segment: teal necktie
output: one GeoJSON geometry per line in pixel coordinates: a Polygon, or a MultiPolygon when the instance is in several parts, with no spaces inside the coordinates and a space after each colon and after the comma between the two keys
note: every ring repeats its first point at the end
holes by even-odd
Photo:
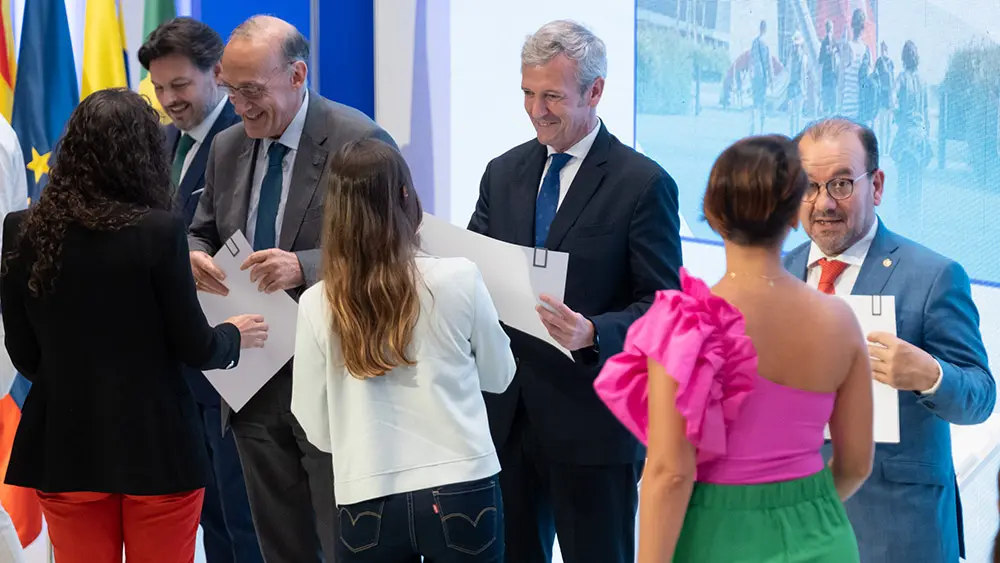
{"type": "Polygon", "coordinates": [[[171,175],[172,181],[175,186],[179,186],[185,160],[188,153],[192,147],[196,142],[194,138],[186,133],[184,133],[179,140],[172,165],[171,175]]]}
{"type": "Polygon", "coordinates": [[[268,159],[266,171],[262,182],[259,195],[253,245],[255,250],[262,250],[276,247],[276,221],[282,190],[283,177],[282,164],[285,156],[289,149],[277,141],[273,141],[268,150],[268,159]]]}

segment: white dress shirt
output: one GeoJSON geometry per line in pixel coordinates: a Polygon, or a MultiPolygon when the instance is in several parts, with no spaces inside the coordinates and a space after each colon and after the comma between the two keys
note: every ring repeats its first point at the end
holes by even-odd
{"type": "Polygon", "coordinates": [[[516,367],[508,338],[501,326],[492,300],[477,267],[465,258],[416,257],[420,311],[407,353],[415,365],[397,367],[380,377],[357,380],[345,368],[339,336],[331,330],[331,306],[327,300],[323,281],[305,291],[299,302],[293,370],[291,409],[310,442],[320,450],[332,453],[337,503],[347,505],[394,494],[487,478],[501,471],[491,434],[482,392],[503,393],[513,379],[516,367]]]}
{"type": "Polygon", "coordinates": [[[282,189],[278,207],[275,227],[276,243],[280,240],[284,212],[286,205],[292,177],[293,166],[304,127],[310,94],[306,91],[302,104],[292,121],[284,132],[277,140],[269,138],[264,139],[259,143],[256,158],[256,164],[253,175],[252,188],[248,211],[246,235],[249,243],[253,246],[255,233],[261,187],[268,165],[268,150],[273,142],[278,142],[289,148],[282,162],[283,177],[282,182],[282,189]]]}
{"type": "Polygon", "coordinates": [[[183,131],[182,134],[186,134],[193,138],[195,142],[187,153],[184,160],[180,177],[182,182],[195,156],[207,137],[227,102],[227,98],[224,96],[214,109],[199,124],[188,131],[183,131]]]}
{"type": "MultiPolygon", "coordinates": [[[[599,119],[596,126],[584,138],[568,149],[565,153],[573,156],[563,167],[560,171],[560,186],[558,203],[557,208],[563,201],[582,164],[594,143],[601,126],[601,122],[599,119]]],[[[551,158],[547,158],[539,184],[539,191],[550,166],[551,162],[551,158]]],[[[551,146],[547,146],[548,156],[549,157],[557,152],[551,146]]]]}
{"type": "MultiPolygon", "coordinates": [[[[818,288],[822,269],[818,264],[819,260],[825,258],[831,261],[835,260],[847,263],[847,267],[834,283],[835,293],[839,295],[851,295],[862,266],[866,258],[879,227],[879,220],[877,216],[874,222],[865,236],[838,256],[827,256],[818,246],[815,242],[811,243],[807,266],[807,284],[814,288],[818,288]]],[[[939,361],[935,358],[938,365],[938,376],[936,382],[929,390],[921,392],[922,395],[931,395],[939,389],[943,376],[943,369],[939,361]]]]}

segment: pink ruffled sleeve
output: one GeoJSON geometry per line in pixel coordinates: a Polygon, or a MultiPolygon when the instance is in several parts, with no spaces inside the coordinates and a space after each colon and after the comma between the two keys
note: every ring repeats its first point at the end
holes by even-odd
{"type": "Polygon", "coordinates": [[[620,421],[645,445],[648,437],[648,377],[647,360],[652,359],[664,366],[666,373],[677,382],[676,406],[686,421],[686,435],[698,452],[698,464],[726,454],[727,428],[735,419],[743,402],[755,386],[757,356],[746,333],[742,314],[724,300],[713,295],[703,281],[691,276],[681,268],[681,290],[658,291],[651,309],[630,327],[622,352],[609,359],[593,384],[598,395],[620,421]]]}

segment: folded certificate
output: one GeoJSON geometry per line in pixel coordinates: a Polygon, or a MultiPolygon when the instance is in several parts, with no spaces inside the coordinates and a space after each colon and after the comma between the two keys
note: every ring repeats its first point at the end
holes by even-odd
{"type": "Polygon", "coordinates": [[[213,370],[205,372],[205,376],[231,408],[238,411],[291,359],[294,353],[297,318],[297,304],[284,290],[268,294],[260,291],[257,284],[250,281],[250,269],[241,272],[240,267],[253,250],[242,232],[236,232],[214,258],[216,265],[226,274],[225,283],[230,293],[225,297],[203,292],[198,293],[199,300],[209,323],[216,325],[234,316],[246,314],[261,314],[269,328],[266,342],[263,348],[243,349],[237,367],[227,370],[213,370]]]}
{"type": "MultiPolygon", "coordinates": [[[[866,337],[873,332],[883,332],[896,335],[895,296],[871,296],[849,295],[841,296],[852,308],[866,337]]],[[[897,390],[873,379],[874,439],[876,443],[898,443],[900,439],[899,410],[899,399],[897,390]]],[[[828,427],[824,437],[830,438],[828,427]]]]}
{"type": "Polygon", "coordinates": [[[566,253],[520,246],[493,239],[454,225],[425,212],[420,233],[422,250],[432,256],[447,257],[464,257],[475,263],[479,269],[503,323],[546,342],[572,358],[570,352],[557,343],[549,334],[542,323],[535,308],[536,304],[540,304],[539,295],[544,293],[560,301],[564,300],[568,261],[566,253]]]}

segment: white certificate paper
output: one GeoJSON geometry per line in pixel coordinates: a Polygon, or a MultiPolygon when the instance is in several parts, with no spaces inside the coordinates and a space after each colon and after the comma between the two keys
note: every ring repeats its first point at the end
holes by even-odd
{"type": "Polygon", "coordinates": [[[225,297],[198,291],[199,301],[209,322],[214,325],[221,323],[231,317],[244,314],[261,314],[269,328],[266,342],[263,348],[243,349],[237,367],[227,370],[213,370],[205,372],[206,377],[232,409],[239,411],[292,357],[294,352],[297,317],[297,304],[284,290],[269,294],[260,292],[256,283],[250,281],[250,269],[241,272],[240,267],[253,250],[242,232],[237,232],[226,243],[215,256],[215,263],[226,275],[224,282],[230,293],[225,297]]]}
{"type": "Polygon", "coordinates": [[[480,271],[502,322],[548,343],[572,359],[571,353],[560,345],[551,337],[539,318],[535,305],[540,304],[539,295],[544,293],[563,302],[569,257],[566,253],[520,246],[496,240],[455,225],[425,212],[420,233],[422,251],[433,256],[446,257],[463,257],[475,263],[480,271]]]}
{"type": "MultiPolygon", "coordinates": [[[[877,296],[848,295],[841,296],[852,308],[866,337],[873,332],[885,332],[893,335],[897,334],[894,296],[877,296]]],[[[900,436],[898,391],[873,379],[873,410],[874,417],[873,433],[875,443],[899,443],[900,436]]],[[[825,432],[825,438],[830,439],[829,428],[825,432]]]]}

